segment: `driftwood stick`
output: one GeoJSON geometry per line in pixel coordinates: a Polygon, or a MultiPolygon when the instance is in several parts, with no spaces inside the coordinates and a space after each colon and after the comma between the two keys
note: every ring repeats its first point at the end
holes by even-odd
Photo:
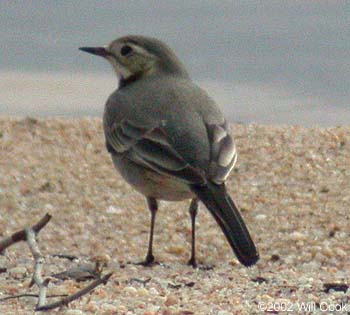
{"type": "Polygon", "coordinates": [[[45,260],[41,253],[35,238],[36,236],[35,232],[30,228],[26,228],[25,231],[26,239],[34,259],[34,271],[32,281],[31,283],[35,283],[39,289],[39,296],[37,306],[38,307],[45,305],[46,301],[46,297],[47,287],[50,279],[43,279],[42,275],[42,271],[44,266],[45,260]]]}
{"type": "Polygon", "coordinates": [[[71,302],[77,299],[90,292],[98,286],[102,284],[106,284],[109,279],[112,275],[113,274],[112,272],[107,274],[101,278],[98,279],[93,282],[86,287],[77,292],[76,293],[64,298],[59,301],[49,304],[41,306],[36,308],[35,311],[45,311],[54,309],[63,306],[67,305],[71,302]]]}
{"type": "MultiPolygon", "coordinates": [[[[13,295],[8,296],[1,298],[0,297],[0,302],[12,299],[16,299],[26,297],[34,297],[38,298],[39,296],[38,294],[24,293],[23,294],[13,295]]],[[[50,295],[45,296],[48,298],[62,297],[66,297],[69,295],[67,294],[54,294],[50,295]]]]}
{"type": "MultiPolygon", "coordinates": [[[[71,295],[60,295],[65,297],[58,301],[46,305],[46,299],[54,296],[47,296],[47,287],[51,277],[43,278],[42,275],[42,271],[44,266],[45,260],[44,256],[41,253],[36,240],[36,236],[41,229],[50,221],[51,215],[47,214],[30,228],[25,228],[12,234],[11,236],[0,241],[0,253],[13,244],[22,241],[27,241],[30,250],[34,259],[34,272],[30,286],[36,284],[39,289],[38,295],[25,294],[7,297],[0,299],[0,301],[18,297],[31,296],[38,296],[38,302],[35,311],[45,311],[50,310],[64,306],[90,292],[98,286],[102,284],[106,284],[113,273],[109,273],[91,283],[86,287],[71,295]]],[[[96,264],[96,271],[101,272],[104,265],[96,264]]]]}
{"type": "MultiPolygon", "coordinates": [[[[8,247],[17,242],[26,240],[26,236],[25,229],[16,232],[9,237],[2,240],[0,240],[0,253],[2,252],[8,247]]],[[[47,213],[43,218],[30,228],[37,234],[48,222],[49,222],[52,216],[51,215],[47,213]]]]}

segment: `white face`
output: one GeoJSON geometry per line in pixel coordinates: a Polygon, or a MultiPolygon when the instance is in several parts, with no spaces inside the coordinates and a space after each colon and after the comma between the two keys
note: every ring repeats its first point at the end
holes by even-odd
{"type": "Polygon", "coordinates": [[[119,79],[120,78],[127,78],[131,76],[131,73],[128,68],[119,63],[114,56],[109,56],[106,56],[106,58],[111,65],[115,72],[119,79]]]}
{"type": "Polygon", "coordinates": [[[119,78],[127,79],[129,77],[135,74],[148,74],[154,67],[156,61],[156,57],[148,52],[143,48],[135,44],[131,43],[127,43],[118,41],[114,41],[105,49],[111,54],[106,56],[106,59],[109,61],[116,73],[119,78]]]}

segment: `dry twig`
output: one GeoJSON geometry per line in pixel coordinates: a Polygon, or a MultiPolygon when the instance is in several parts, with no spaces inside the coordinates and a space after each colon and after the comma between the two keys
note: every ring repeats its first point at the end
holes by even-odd
{"type": "Polygon", "coordinates": [[[54,254],[50,255],[53,257],[57,257],[58,258],[70,260],[70,261],[77,260],[78,258],[77,256],[69,254],[54,254]]]}
{"type": "MultiPolygon", "coordinates": [[[[2,252],[8,247],[17,242],[26,240],[26,236],[25,229],[16,232],[9,237],[4,239],[0,241],[0,253],[2,252]]],[[[47,213],[43,218],[30,228],[37,234],[48,222],[49,222],[52,216],[51,215],[47,213]]]]}
{"type": "MultiPolygon", "coordinates": [[[[38,294],[24,293],[22,294],[12,295],[1,298],[0,297],[0,302],[12,299],[16,299],[26,297],[37,297],[38,299],[39,295],[38,294]]],[[[67,294],[54,294],[50,295],[45,296],[48,298],[62,297],[66,297],[69,295],[67,294]]]]}
{"type": "MultiPolygon", "coordinates": [[[[50,310],[64,306],[90,292],[101,284],[106,284],[113,273],[109,273],[104,276],[99,278],[84,288],[72,295],[65,295],[65,297],[59,301],[48,304],[46,304],[47,292],[47,288],[50,278],[42,278],[42,271],[45,261],[36,241],[36,234],[51,220],[51,215],[46,214],[43,218],[30,228],[25,228],[0,241],[0,253],[13,244],[17,242],[26,240],[33,256],[34,260],[34,271],[32,280],[29,286],[36,284],[40,290],[38,295],[25,294],[7,297],[0,300],[5,300],[18,297],[31,296],[38,296],[38,301],[35,311],[45,311],[50,310]]],[[[105,265],[98,260],[95,267],[94,271],[99,273],[105,265]]]]}
{"type": "Polygon", "coordinates": [[[38,286],[39,290],[39,296],[37,306],[38,307],[45,305],[46,301],[46,297],[47,287],[49,282],[49,278],[43,279],[42,275],[42,271],[45,261],[45,260],[40,251],[37,243],[35,239],[36,235],[32,228],[26,228],[25,233],[28,245],[30,249],[34,259],[34,271],[31,283],[29,287],[34,283],[38,286]]]}
{"type": "Polygon", "coordinates": [[[109,279],[112,275],[113,273],[111,272],[100,278],[96,280],[86,287],[82,289],[74,294],[71,295],[56,302],[42,306],[36,308],[35,311],[45,311],[50,310],[64,306],[90,292],[94,289],[101,284],[106,284],[109,279]]]}

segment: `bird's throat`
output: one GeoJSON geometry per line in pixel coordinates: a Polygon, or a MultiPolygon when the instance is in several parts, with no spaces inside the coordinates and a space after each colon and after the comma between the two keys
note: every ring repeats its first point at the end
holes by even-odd
{"type": "Polygon", "coordinates": [[[139,73],[135,73],[125,78],[123,77],[120,78],[119,83],[119,89],[125,88],[124,87],[129,85],[138,80],[143,76],[141,72],[137,72],[139,73]]]}

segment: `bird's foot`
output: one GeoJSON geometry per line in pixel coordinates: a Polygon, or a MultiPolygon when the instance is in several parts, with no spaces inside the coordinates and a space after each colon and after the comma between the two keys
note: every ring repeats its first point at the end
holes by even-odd
{"type": "Polygon", "coordinates": [[[187,263],[187,265],[192,266],[192,268],[196,269],[198,266],[195,258],[193,257],[191,257],[187,263]]]}
{"type": "Polygon", "coordinates": [[[199,263],[199,265],[197,262],[195,258],[193,257],[191,257],[187,263],[187,265],[192,266],[192,268],[206,271],[214,269],[215,265],[207,265],[199,263]]]}
{"type": "Polygon", "coordinates": [[[155,264],[157,264],[157,262],[155,260],[154,256],[151,254],[146,256],[145,260],[134,264],[137,265],[141,265],[145,267],[149,267],[155,264]]]}

